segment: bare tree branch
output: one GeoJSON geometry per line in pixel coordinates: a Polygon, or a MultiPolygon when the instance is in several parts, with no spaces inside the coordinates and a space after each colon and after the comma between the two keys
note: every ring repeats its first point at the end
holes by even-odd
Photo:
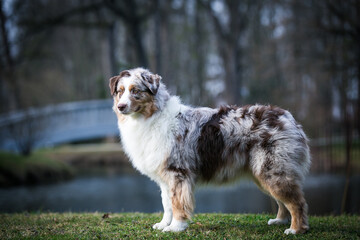
{"type": "Polygon", "coordinates": [[[211,6],[211,1],[208,1],[200,0],[200,3],[207,9],[210,14],[210,15],[213,20],[216,31],[220,38],[226,40],[228,35],[225,31],[225,30],[221,25],[220,21],[216,15],[216,14],[211,6]]]}
{"type": "Polygon", "coordinates": [[[71,17],[80,14],[87,13],[93,11],[97,11],[103,7],[104,7],[104,3],[102,2],[96,2],[98,3],[94,3],[87,5],[74,8],[55,17],[50,17],[43,20],[39,22],[31,19],[26,19],[18,23],[23,25],[34,26],[34,28],[31,34],[35,34],[46,29],[62,24],[63,24],[71,17]]]}
{"type": "MultiPolygon", "coordinates": [[[[356,22],[356,20],[351,18],[350,15],[346,14],[345,15],[346,11],[342,11],[330,1],[329,0],[325,2],[328,8],[340,21],[348,23],[351,27],[351,28],[356,30],[356,32],[360,32],[360,26],[358,22],[356,22]]],[[[354,7],[356,6],[351,6],[354,7]]]]}
{"type": "MultiPolygon", "coordinates": [[[[115,2],[114,0],[105,0],[104,2],[107,8],[113,12],[116,15],[121,18],[125,20],[130,20],[132,18],[131,14],[127,14],[125,10],[124,12],[124,9],[119,7],[115,2]]],[[[126,1],[127,4],[130,1],[126,1]]],[[[130,3],[131,5],[131,0],[130,3]]]]}

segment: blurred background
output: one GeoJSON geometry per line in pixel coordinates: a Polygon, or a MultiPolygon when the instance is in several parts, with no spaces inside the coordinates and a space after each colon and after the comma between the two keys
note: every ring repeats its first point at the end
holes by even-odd
{"type": "MultiPolygon", "coordinates": [[[[180,96],[186,104],[216,107],[227,104],[243,105],[256,103],[277,105],[290,111],[301,124],[311,140],[312,166],[304,187],[310,214],[360,213],[360,16],[360,1],[356,0],[152,0],[76,0],[72,1],[50,0],[0,0],[0,212],[49,211],[157,212],[162,210],[159,190],[157,185],[133,170],[122,151],[108,87],[108,79],[125,69],[141,66],[161,75],[170,92],[180,96]]],[[[254,184],[246,180],[235,185],[217,189],[208,185],[196,191],[197,212],[265,212],[276,213],[276,203],[258,190],[254,184]]]]}

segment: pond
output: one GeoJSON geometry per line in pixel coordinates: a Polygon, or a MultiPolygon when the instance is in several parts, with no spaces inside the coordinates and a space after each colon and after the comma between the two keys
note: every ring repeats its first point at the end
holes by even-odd
{"type": "MultiPolygon", "coordinates": [[[[144,176],[134,173],[112,175],[88,176],[79,177],[67,182],[38,186],[17,187],[5,189],[0,189],[0,212],[46,211],[63,212],[69,211],[78,212],[91,212],[95,211],[104,212],[158,212],[162,210],[160,191],[156,184],[144,176]]],[[[196,204],[196,212],[250,213],[276,213],[276,203],[258,189],[255,184],[248,180],[243,180],[234,185],[223,187],[198,187],[195,194],[196,204]]],[[[345,180],[345,176],[333,175],[312,175],[307,177],[304,188],[309,208],[309,213],[318,215],[339,214],[345,180]]],[[[360,176],[352,176],[348,199],[348,213],[360,213],[360,176]]]]}

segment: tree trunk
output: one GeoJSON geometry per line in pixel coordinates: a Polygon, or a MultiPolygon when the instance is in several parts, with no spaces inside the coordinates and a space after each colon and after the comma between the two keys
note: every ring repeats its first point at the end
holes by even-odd
{"type": "Polygon", "coordinates": [[[116,49],[115,40],[115,23],[113,22],[109,25],[108,32],[109,49],[110,65],[110,69],[112,76],[117,75],[118,73],[115,54],[116,49]]]}
{"type": "Polygon", "coordinates": [[[237,46],[237,43],[234,50],[234,65],[235,69],[234,77],[235,75],[234,82],[234,93],[235,101],[229,104],[242,104],[243,99],[242,92],[243,83],[242,74],[242,68],[241,59],[242,55],[240,46],[237,46]]]}
{"type": "Polygon", "coordinates": [[[3,2],[4,1],[0,0],[0,23],[2,43],[4,48],[5,56],[5,65],[4,70],[0,72],[2,74],[1,78],[4,84],[8,85],[10,91],[7,91],[9,102],[9,106],[5,107],[4,111],[11,110],[15,110],[20,108],[20,95],[19,93],[20,89],[18,86],[18,82],[15,75],[14,68],[14,61],[11,55],[10,43],[8,33],[6,27],[6,23],[7,19],[3,9],[3,2]]]}
{"type": "Polygon", "coordinates": [[[346,180],[342,199],[341,210],[341,214],[343,214],[347,212],[346,204],[347,204],[348,195],[348,191],[350,183],[351,171],[351,154],[352,136],[351,131],[352,133],[351,126],[351,122],[349,114],[347,109],[345,109],[345,117],[344,121],[345,135],[346,133],[345,140],[345,145],[346,159],[345,166],[346,180]]]}
{"type": "Polygon", "coordinates": [[[159,74],[161,75],[162,73],[162,42],[161,33],[162,15],[162,10],[160,4],[161,3],[157,0],[156,1],[156,5],[157,7],[155,15],[155,66],[155,71],[159,74]]]}
{"type": "MultiPolygon", "coordinates": [[[[148,16],[138,14],[138,10],[139,6],[135,0],[128,0],[123,4],[116,4],[122,1],[117,1],[111,0],[113,1],[107,1],[105,2],[107,6],[112,12],[123,20],[125,24],[127,31],[130,35],[126,38],[131,38],[131,42],[134,47],[136,62],[129,62],[132,64],[136,64],[146,68],[148,67],[148,62],[143,42],[143,35],[141,31],[141,26],[142,22],[146,21],[148,16]]],[[[149,13],[153,13],[150,10],[149,13]]]]}
{"type": "MultiPolygon", "coordinates": [[[[358,45],[359,49],[359,52],[357,58],[358,56],[357,69],[357,88],[358,86],[357,93],[357,109],[356,113],[355,120],[357,127],[358,138],[360,138],[360,48],[358,45]]],[[[360,42],[360,39],[359,40],[360,42]]]]}
{"type": "Polygon", "coordinates": [[[128,28],[129,31],[132,37],[133,41],[135,45],[135,50],[137,62],[141,66],[145,68],[149,67],[148,66],[148,63],[146,55],[145,50],[142,39],[143,37],[141,33],[140,24],[139,20],[135,18],[135,19],[127,24],[128,28]]]}
{"type": "Polygon", "coordinates": [[[239,40],[244,32],[246,28],[249,16],[250,2],[232,1],[229,0],[224,2],[230,14],[230,18],[227,27],[224,27],[209,3],[202,3],[208,10],[213,20],[217,38],[217,43],[219,47],[220,55],[222,57],[225,74],[225,90],[223,98],[229,104],[239,104],[242,100],[242,68],[241,64],[242,54],[239,40]],[[247,10],[241,10],[242,8],[247,10]]]}
{"type": "Polygon", "coordinates": [[[241,56],[240,52],[241,52],[239,47],[232,44],[227,44],[225,47],[224,45],[221,54],[225,70],[225,81],[226,89],[224,98],[227,104],[241,104],[242,99],[241,92],[242,85],[241,66],[241,56]]]}
{"type": "Polygon", "coordinates": [[[346,205],[348,197],[348,191],[350,183],[351,167],[351,150],[352,138],[351,119],[348,108],[349,108],[349,101],[347,95],[348,79],[348,75],[346,69],[344,69],[342,75],[342,81],[341,83],[342,85],[340,89],[341,93],[340,93],[342,105],[343,113],[343,127],[345,131],[345,168],[346,180],[342,199],[341,210],[341,214],[344,214],[346,211],[346,205]]]}
{"type": "Polygon", "coordinates": [[[196,5],[195,26],[196,31],[195,42],[196,62],[196,74],[198,89],[199,89],[198,94],[197,104],[201,105],[206,104],[206,101],[204,91],[205,69],[205,55],[204,42],[205,38],[204,25],[202,21],[203,17],[203,10],[201,5],[198,0],[197,2],[196,0],[196,5]]]}
{"type": "MultiPolygon", "coordinates": [[[[357,110],[356,114],[355,121],[357,124],[357,128],[358,138],[360,138],[360,47],[358,43],[357,48],[358,48],[357,61],[357,88],[358,86],[357,93],[357,110]]],[[[360,21],[360,4],[358,1],[356,5],[357,19],[358,24],[360,21]]],[[[360,28],[357,28],[357,41],[359,44],[360,40],[360,28]]]]}

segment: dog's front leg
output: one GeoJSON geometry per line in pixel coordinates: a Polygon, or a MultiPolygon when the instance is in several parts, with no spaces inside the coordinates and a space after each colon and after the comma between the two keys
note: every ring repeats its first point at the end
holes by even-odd
{"type": "Polygon", "coordinates": [[[163,231],[168,231],[177,232],[185,230],[188,226],[187,220],[190,219],[194,208],[193,187],[192,181],[182,176],[178,178],[177,177],[172,181],[171,190],[171,200],[173,213],[173,217],[170,225],[164,228],[163,231]]]}
{"type": "Polygon", "coordinates": [[[161,222],[155,224],[153,227],[155,229],[163,230],[163,229],[171,224],[173,214],[172,211],[172,207],[169,188],[165,184],[161,184],[160,186],[161,190],[162,204],[163,204],[164,214],[162,219],[161,222]]]}

